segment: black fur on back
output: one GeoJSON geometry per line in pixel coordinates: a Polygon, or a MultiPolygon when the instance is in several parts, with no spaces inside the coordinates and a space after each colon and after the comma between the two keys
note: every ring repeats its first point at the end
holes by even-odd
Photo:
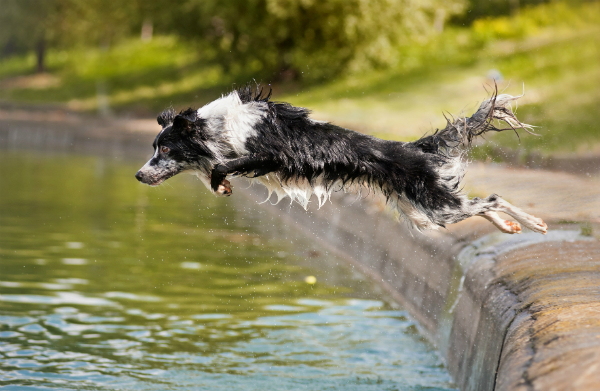
{"type": "MultiPolygon", "coordinates": [[[[419,146],[409,143],[383,140],[343,128],[329,123],[315,121],[309,118],[310,110],[285,103],[266,101],[270,113],[265,120],[257,126],[258,135],[247,140],[247,148],[254,153],[267,156],[279,164],[279,174],[284,183],[305,179],[312,184],[321,176],[328,187],[341,182],[343,186],[354,184],[364,185],[371,189],[380,189],[388,199],[395,193],[402,194],[424,209],[430,211],[448,206],[457,206],[460,202],[456,195],[438,186],[438,176],[435,167],[444,163],[445,157],[435,154],[425,154],[419,146]]],[[[255,93],[254,98],[263,96],[255,93]]]]}
{"type": "Polygon", "coordinates": [[[464,166],[460,161],[465,146],[469,145],[473,138],[489,131],[504,131],[493,124],[494,119],[505,121],[513,130],[517,127],[527,130],[528,126],[518,121],[510,108],[510,102],[516,98],[506,95],[498,95],[496,90],[490,99],[484,101],[477,112],[472,116],[447,121],[447,127],[411,143],[384,140],[349,130],[329,123],[311,120],[307,109],[269,100],[271,93],[265,94],[261,88],[248,85],[237,91],[242,102],[262,102],[268,106],[268,115],[262,121],[255,125],[256,135],[246,140],[246,147],[251,153],[262,157],[269,162],[269,167],[276,167],[282,183],[293,183],[304,179],[313,186],[319,182],[328,187],[341,183],[343,187],[350,184],[357,184],[373,190],[381,190],[388,200],[392,197],[404,196],[432,221],[441,226],[450,218],[441,214],[443,210],[459,210],[465,198],[460,189],[464,166]]]}

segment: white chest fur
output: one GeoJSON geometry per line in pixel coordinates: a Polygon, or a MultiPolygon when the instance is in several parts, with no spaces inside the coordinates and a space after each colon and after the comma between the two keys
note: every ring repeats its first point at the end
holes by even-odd
{"type": "Polygon", "coordinates": [[[246,140],[251,137],[256,135],[256,125],[266,116],[267,110],[267,104],[263,102],[258,102],[242,103],[237,92],[235,91],[206,105],[198,110],[198,115],[208,121],[208,129],[211,134],[222,136],[235,152],[241,155],[248,153],[246,146],[246,140]]]}

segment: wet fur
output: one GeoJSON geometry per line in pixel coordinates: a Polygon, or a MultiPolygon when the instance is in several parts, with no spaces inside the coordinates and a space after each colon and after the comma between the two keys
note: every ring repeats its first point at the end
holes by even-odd
{"type": "Polygon", "coordinates": [[[155,154],[136,175],[141,182],[156,185],[181,171],[194,170],[205,185],[217,195],[230,195],[232,190],[226,177],[233,175],[245,176],[264,185],[280,199],[289,197],[306,208],[312,195],[316,196],[321,207],[334,191],[365,190],[382,193],[386,197],[388,204],[418,230],[435,229],[477,215],[484,217],[505,233],[521,233],[519,224],[500,219],[496,212],[505,212],[527,227],[543,234],[547,228],[543,221],[525,213],[495,195],[482,199],[469,199],[461,190],[461,183],[466,167],[463,154],[473,138],[486,132],[520,128],[528,132],[532,127],[518,121],[511,109],[511,102],[519,98],[495,93],[472,116],[448,120],[445,128],[414,142],[389,141],[352,131],[332,124],[311,119],[309,110],[281,102],[274,102],[258,87],[246,86],[220,98],[198,110],[188,109],[178,114],[170,108],[157,117],[162,129],[154,141],[155,154]],[[503,120],[509,128],[500,128],[494,124],[503,120]]]}

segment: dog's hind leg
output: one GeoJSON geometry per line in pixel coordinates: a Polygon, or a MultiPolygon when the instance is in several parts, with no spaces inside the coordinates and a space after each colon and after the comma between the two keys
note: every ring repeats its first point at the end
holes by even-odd
{"type": "Polygon", "coordinates": [[[484,199],[475,198],[468,201],[467,211],[470,216],[478,215],[483,217],[490,221],[503,232],[510,233],[519,233],[520,229],[515,223],[501,219],[497,212],[503,212],[516,219],[519,223],[535,232],[546,234],[547,230],[547,226],[542,219],[536,217],[528,214],[504,200],[500,197],[494,194],[484,199]]]}
{"type": "Polygon", "coordinates": [[[507,220],[502,219],[496,212],[492,211],[487,211],[478,215],[486,219],[496,226],[499,230],[505,233],[512,234],[521,234],[521,226],[517,223],[507,220]]]}
{"type": "Polygon", "coordinates": [[[436,229],[440,227],[431,221],[428,216],[413,205],[404,197],[396,195],[395,204],[396,205],[392,204],[410,223],[413,227],[420,231],[431,229],[436,229]]]}
{"type": "Polygon", "coordinates": [[[514,218],[520,223],[531,230],[538,233],[547,234],[547,225],[542,219],[528,214],[504,200],[499,197],[499,204],[500,202],[499,210],[509,215],[514,218]]]}

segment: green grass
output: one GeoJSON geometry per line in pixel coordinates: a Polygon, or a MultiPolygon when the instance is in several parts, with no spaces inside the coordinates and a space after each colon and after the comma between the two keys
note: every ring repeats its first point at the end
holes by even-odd
{"type": "MultiPolygon", "coordinates": [[[[539,126],[538,132],[542,137],[522,137],[520,147],[528,150],[571,152],[590,152],[597,148],[600,143],[600,129],[598,125],[600,114],[597,103],[600,99],[600,45],[598,38],[598,31],[539,48],[534,52],[521,53],[502,60],[500,66],[512,70],[530,85],[534,93],[533,101],[519,109],[519,117],[525,122],[539,126]]],[[[498,134],[493,141],[507,147],[516,148],[518,140],[509,134],[498,134]]]]}
{"type": "Polygon", "coordinates": [[[0,76],[5,78],[0,84],[0,100],[32,103],[63,102],[75,110],[92,111],[97,108],[97,99],[99,91],[105,91],[113,107],[123,110],[133,110],[137,108],[147,111],[152,111],[171,103],[196,99],[199,94],[211,95],[223,86],[231,83],[232,78],[225,75],[221,67],[204,63],[199,52],[193,48],[183,44],[174,37],[158,37],[147,43],[132,39],[122,42],[108,50],[99,48],[94,49],[84,48],[67,51],[50,51],[47,58],[48,75],[33,75],[29,70],[33,69],[34,59],[32,55],[12,59],[0,63],[0,76]],[[50,84],[44,78],[53,80],[50,84]]]}
{"type": "MultiPolygon", "coordinates": [[[[275,98],[312,108],[316,117],[382,137],[400,140],[411,140],[444,124],[443,112],[470,114],[486,96],[484,86],[493,83],[486,75],[494,68],[505,76],[499,87],[514,95],[520,94],[524,84],[526,94],[519,102],[518,116],[523,121],[538,126],[539,137],[522,134],[520,140],[511,132],[489,136],[489,144],[545,153],[600,152],[600,131],[596,125],[600,117],[596,104],[600,96],[600,31],[600,2],[570,7],[561,3],[551,3],[523,10],[519,16],[477,20],[470,28],[449,27],[441,34],[397,48],[399,61],[392,69],[346,74],[324,83],[311,85],[292,83],[274,85],[275,98]]],[[[150,43],[131,38],[109,49],[87,48],[65,51],[50,51],[48,55],[49,75],[32,75],[36,59],[31,55],[0,61],[0,100],[33,103],[60,102],[75,110],[92,111],[97,109],[99,91],[105,91],[113,110],[149,115],[167,106],[199,106],[219,96],[234,84],[253,79],[251,74],[226,72],[221,66],[211,63],[212,54],[179,41],[174,37],[155,37],[150,43]]],[[[489,151],[489,146],[479,151],[489,151]]]]}

